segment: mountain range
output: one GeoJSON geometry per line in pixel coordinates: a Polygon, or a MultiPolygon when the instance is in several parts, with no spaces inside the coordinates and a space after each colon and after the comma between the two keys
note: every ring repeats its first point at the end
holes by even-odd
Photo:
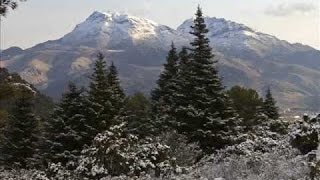
{"type": "MultiPolygon", "coordinates": [[[[148,19],[117,13],[94,12],[83,22],[77,25],[74,30],[59,39],[45,42],[24,50],[14,47],[2,51],[2,64],[11,71],[18,72],[23,78],[46,94],[57,99],[65,89],[67,82],[72,80],[80,85],[87,85],[96,54],[100,51],[105,54],[108,63],[113,62],[118,68],[122,84],[129,94],[140,91],[147,93],[153,88],[160,73],[168,51],[172,42],[179,48],[183,46],[188,46],[193,37],[189,34],[193,19],[188,19],[175,29],[154,22],[148,19]]],[[[206,17],[205,21],[210,31],[208,35],[218,64],[218,68],[226,87],[240,85],[256,89],[261,93],[270,86],[282,108],[298,108],[317,109],[320,105],[320,51],[308,46],[297,43],[293,44],[270,35],[258,32],[248,26],[220,18],[206,17]]]]}

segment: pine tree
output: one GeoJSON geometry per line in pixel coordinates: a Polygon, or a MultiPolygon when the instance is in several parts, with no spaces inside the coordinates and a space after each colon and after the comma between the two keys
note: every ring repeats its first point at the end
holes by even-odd
{"type": "Polygon", "coordinates": [[[153,106],[153,112],[156,116],[156,123],[160,130],[165,130],[173,126],[172,123],[175,122],[173,114],[174,112],[173,106],[175,102],[174,95],[177,91],[177,85],[178,65],[179,57],[176,48],[172,42],[171,49],[168,54],[166,64],[164,64],[164,70],[161,74],[159,79],[157,82],[157,86],[151,94],[152,98],[153,106]]]}
{"type": "Polygon", "coordinates": [[[181,112],[181,108],[188,107],[190,102],[190,88],[192,88],[193,84],[191,84],[189,75],[190,71],[191,57],[186,47],[183,47],[181,51],[179,52],[179,56],[178,71],[176,79],[176,92],[172,93],[173,98],[173,102],[171,105],[173,108],[172,120],[170,125],[171,125],[173,129],[177,130],[181,133],[183,133],[185,129],[181,129],[185,124],[185,122],[180,120],[183,120],[183,116],[180,116],[183,114],[178,114],[181,112]]]}
{"type": "Polygon", "coordinates": [[[173,43],[172,42],[171,49],[168,54],[166,62],[166,64],[164,64],[164,70],[160,75],[160,77],[158,81],[157,82],[157,86],[153,91],[151,95],[152,95],[152,100],[158,102],[159,102],[160,98],[164,98],[167,99],[171,92],[170,82],[171,81],[175,78],[176,78],[178,71],[178,67],[177,69],[178,64],[179,56],[178,58],[177,50],[173,43]]]}
{"type": "Polygon", "coordinates": [[[227,140],[226,137],[234,132],[233,128],[237,126],[235,122],[236,120],[229,105],[229,101],[225,93],[217,70],[215,66],[216,61],[213,61],[213,57],[212,50],[209,45],[209,39],[205,36],[208,32],[200,7],[198,7],[191,34],[196,38],[191,43],[191,52],[187,70],[181,71],[179,74],[179,79],[181,86],[178,93],[177,93],[181,100],[176,100],[177,104],[175,115],[179,125],[178,130],[187,135],[194,141],[199,141],[201,146],[207,151],[210,151],[212,147],[216,148],[220,148],[230,143],[231,139],[227,140]]]}
{"type": "Polygon", "coordinates": [[[64,165],[71,160],[75,160],[79,156],[82,149],[85,144],[89,146],[94,137],[93,130],[85,115],[85,110],[86,108],[82,89],[78,89],[73,83],[70,83],[68,91],[63,96],[60,102],[55,109],[51,118],[46,122],[45,127],[45,155],[44,157],[56,163],[59,162],[63,163],[64,165]]]}
{"type": "Polygon", "coordinates": [[[124,108],[124,112],[125,116],[123,116],[124,121],[127,122],[126,131],[133,134],[143,138],[149,136],[153,134],[155,134],[154,124],[151,120],[151,104],[149,100],[144,94],[140,93],[137,93],[130,97],[126,100],[126,104],[124,108]]]}
{"type": "Polygon", "coordinates": [[[11,112],[7,123],[8,123],[4,131],[4,137],[3,141],[1,145],[0,154],[0,160],[2,164],[8,167],[30,168],[35,161],[34,156],[38,146],[39,126],[39,122],[34,113],[33,94],[27,90],[23,90],[23,94],[17,99],[14,107],[11,112]]]}
{"type": "Polygon", "coordinates": [[[263,105],[263,99],[259,96],[258,92],[253,89],[247,89],[239,86],[235,86],[230,89],[227,93],[232,101],[232,106],[243,120],[241,124],[245,129],[247,131],[253,130],[252,129],[252,127],[260,124],[261,123],[259,119],[260,113],[264,113],[261,110],[261,109],[263,105]]]}
{"type": "Polygon", "coordinates": [[[121,111],[124,105],[125,95],[125,94],[120,84],[120,81],[118,77],[118,73],[116,67],[113,62],[109,68],[109,72],[107,76],[108,84],[108,88],[109,88],[111,93],[110,97],[111,107],[113,109],[110,109],[110,117],[112,118],[120,114],[121,111]]]}
{"type": "Polygon", "coordinates": [[[89,86],[88,99],[88,105],[89,109],[87,117],[89,118],[93,128],[97,129],[96,134],[105,130],[112,124],[112,117],[111,115],[112,103],[110,98],[112,93],[109,87],[109,82],[107,77],[108,73],[107,65],[104,59],[105,58],[103,54],[99,53],[96,60],[93,74],[91,76],[91,81],[89,86]]]}
{"type": "Polygon", "coordinates": [[[271,90],[272,89],[268,88],[266,94],[263,107],[264,111],[265,114],[270,118],[275,120],[279,118],[279,111],[277,105],[276,107],[276,102],[272,95],[271,90]]]}
{"type": "Polygon", "coordinates": [[[190,62],[190,56],[186,47],[183,47],[181,51],[179,53],[179,62],[178,67],[179,73],[177,74],[183,74],[182,71],[187,71],[187,68],[190,66],[188,66],[190,62]]]}

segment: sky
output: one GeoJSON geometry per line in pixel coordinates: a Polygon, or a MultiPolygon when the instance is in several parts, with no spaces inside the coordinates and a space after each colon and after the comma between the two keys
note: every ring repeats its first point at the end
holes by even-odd
{"type": "Polygon", "coordinates": [[[298,42],[304,44],[320,49],[320,0],[217,0],[29,0],[26,2],[20,3],[18,9],[9,13],[1,22],[1,48],[4,49],[13,46],[18,46],[24,48],[28,48],[45,41],[57,39],[71,31],[78,24],[85,20],[89,15],[95,11],[110,11],[121,12],[150,19],[160,24],[168,25],[173,28],[177,28],[185,20],[192,17],[195,12],[197,5],[200,4],[206,16],[218,17],[244,24],[258,31],[277,36],[279,38],[294,43],[298,42]]]}

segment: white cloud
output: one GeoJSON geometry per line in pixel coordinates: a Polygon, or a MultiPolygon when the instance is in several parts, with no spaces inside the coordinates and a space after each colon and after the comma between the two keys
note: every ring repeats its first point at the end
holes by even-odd
{"type": "Polygon", "coordinates": [[[286,16],[296,14],[304,14],[313,12],[320,9],[318,9],[317,5],[312,3],[302,2],[291,3],[287,2],[288,3],[283,3],[271,6],[270,6],[265,10],[265,14],[275,16],[286,16]]]}

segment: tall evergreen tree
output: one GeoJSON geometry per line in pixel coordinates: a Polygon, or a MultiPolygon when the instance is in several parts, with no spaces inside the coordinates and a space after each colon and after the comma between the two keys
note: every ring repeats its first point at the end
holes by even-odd
{"type": "Polygon", "coordinates": [[[171,48],[169,52],[167,57],[166,62],[164,65],[164,69],[160,76],[159,80],[157,82],[157,86],[153,91],[151,95],[152,95],[152,100],[157,102],[162,98],[168,99],[168,96],[172,94],[170,94],[172,90],[170,84],[171,81],[176,78],[178,71],[178,62],[179,58],[177,52],[177,50],[174,44],[172,42],[171,48]]]}
{"type": "Polygon", "coordinates": [[[30,91],[25,89],[20,97],[16,101],[16,103],[11,112],[8,120],[7,125],[4,131],[4,138],[0,150],[0,160],[3,165],[10,167],[29,168],[34,162],[34,156],[37,148],[39,132],[39,122],[34,113],[33,95],[30,91]]]}
{"type": "Polygon", "coordinates": [[[170,126],[174,129],[179,130],[180,133],[184,132],[182,128],[185,122],[180,120],[184,119],[183,118],[180,113],[180,116],[179,114],[180,110],[185,107],[189,107],[190,99],[190,90],[193,86],[189,80],[190,80],[189,76],[190,70],[191,57],[186,47],[183,47],[179,54],[178,72],[177,75],[175,82],[176,86],[176,92],[172,93],[173,99],[171,106],[173,107],[173,113],[171,119],[173,119],[170,124],[170,126]]]}
{"type": "Polygon", "coordinates": [[[280,114],[279,116],[279,110],[277,106],[276,107],[276,102],[272,95],[271,90],[269,87],[266,92],[266,94],[263,107],[264,111],[264,112],[269,118],[274,119],[274,120],[279,118],[280,114]]]}
{"type": "Polygon", "coordinates": [[[105,130],[109,128],[112,123],[111,111],[112,107],[111,99],[110,98],[112,93],[109,87],[109,82],[107,77],[108,73],[107,65],[104,59],[105,58],[103,54],[99,53],[97,56],[93,73],[91,76],[91,81],[89,86],[88,99],[88,108],[89,106],[88,117],[93,125],[91,126],[97,130],[96,134],[105,130]]]}
{"type": "Polygon", "coordinates": [[[117,70],[113,62],[109,68],[105,61],[105,57],[100,53],[99,53],[95,64],[94,71],[91,77],[91,82],[89,88],[87,101],[88,105],[87,112],[87,117],[90,121],[92,123],[92,127],[97,130],[96,134],[105,130],[114,125],[118,123],[115,117],[120,115],[122,109],[124,104],[125,95],[122,88],[121,88],[117,70]]]}
{"type": "Polygon", "coordinates": [[[155,119],[157,125],[160,130],[165,130],[168,128],[172,127],[172,123],[175,122],[173,114],[174,113],[173,106],[174,102],[175,104],[174,96],[177,91],[177,85],[178,65],[179,57],[176,48],[172,42],[171,49],[168,54],[166,63],[164,65],[164,70],[161,74],[159,79],[157,82],[157,86],[151,94],[152,98],[153,105],[152,109],[154,114],[156,115],[155,119]]]}
{"type": "Polygon", "coordinates": [[[55,109],[51,118],[46,122],[45,127],[45,147],[44,158],[56,163],[60,162],[64,164],[71,160],[75,160],[79,156],[82,149],[85,144],[89,146],[94,137],[93,130],[85,116],[85,110],[86,108],[82,89],[78,89],[73,83],[70,83],[68,91],[63,96],[60,102],[55,109]]]}
{"type": "Polygon", "coordinates": [[[113,62],[109,68],[109,72],[107,76],[108,84],[108,88],[109,88],[111,93],[110,96],[111,107],[110,112],[111,113],[110,116],[112,118],[118,115],[123,107],[124,106],[125,94],[120,84],[120,81],[118,77],[118,72],[116,67],[113,62]]]}
{"type": "Polygon", "coordinates": [[[190,60],[187,71],[181,71],[180,75],[179,75],[182,86],[180,88],[180,93],[176,93],[184,100],[178,102],[176,109],[176,118],[178,121],[179,127],[179,131],[184,133],[190,137],[194,141],[199,141],[201,146],[206,150],[210,151],[212,147],[216,148],[220,148],[231,142],[231,138],[227,140],[227,135],[234,133],[232,128],[236,127],[234,118],[231,111],[228,106],[229,102],[225,93],[217,70],[215,66],[216,61],[213,60],[212,50],[209,45],[209,39],[205,36],[208,32],[200,6],[198,8],[191,33],[195,38],[191,44],[192,48],[191,49],[190,60]]]}

